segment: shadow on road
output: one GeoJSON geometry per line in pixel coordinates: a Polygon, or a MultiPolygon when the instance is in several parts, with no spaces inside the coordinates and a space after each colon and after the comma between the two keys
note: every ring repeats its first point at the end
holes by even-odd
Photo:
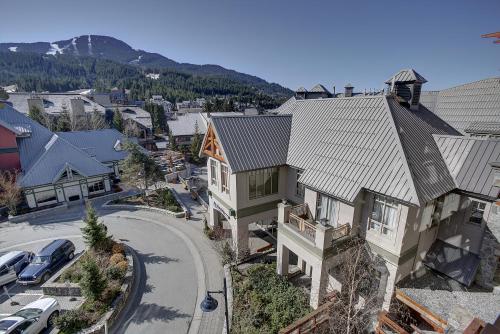
{"type": "Polygon", "coordinates": [[[156,320],[166,322],[171,321],[178,318],[191,318],[191,315],[184,313],[178,311],[180,310],[170,307],[160,306],[154,303],[143,303],[138,306],[135,312],[132,322],[136,324],[140,324],[146,322],[150,322],[156,320]]]}
{"type": "Polygon", "coordinates": [[[154,255],[154,253],[143,253],[137,252],[138,255],[141,262],[145,264],[166,264],[170,262],[179,262],[179,259],[167,257],[167,256],[158,255],[154,255]]]}

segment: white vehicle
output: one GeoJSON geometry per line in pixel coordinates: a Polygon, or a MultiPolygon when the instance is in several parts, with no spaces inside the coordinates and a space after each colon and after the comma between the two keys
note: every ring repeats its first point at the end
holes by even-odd
{"type": "Polygon", "coordinates": [[[29,263],[31,259],[32,255],[30,252],[22,251],[12,251],[1,256],[0,257],[0,287],[11,282],[16,280],[18,275],[29,263]]]}
{"type": "Polygon", "coordinates": [[[17,312],[6,318],[0,320],[0,334],[37,334],[46,328],[51,327],[55,318],[60,313],[60,306],[55,298],[43,298],[27,305],[17,312]]]}

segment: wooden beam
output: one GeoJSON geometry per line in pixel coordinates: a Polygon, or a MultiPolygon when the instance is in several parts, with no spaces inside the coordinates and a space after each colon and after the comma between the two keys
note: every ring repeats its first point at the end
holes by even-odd
{"type": "Polygon", "coordinates": [[[424,320],[428,321],[429,325],[431,325],[434,329],[440,333],[444,333],[444,329],[447,327],[448,323],[443,319],[425,307],[425,306],[421,305],[415,301],[398,289],[395,293],[396,299],[397,299],[421,315],[424,320]]]}

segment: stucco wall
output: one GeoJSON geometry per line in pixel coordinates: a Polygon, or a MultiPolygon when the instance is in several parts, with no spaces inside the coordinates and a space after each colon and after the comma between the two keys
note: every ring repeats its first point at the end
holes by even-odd
{"type": "Polygon", "coordinates": [[[13,170],[21,168],[19,154],[17,150],[17,146],[16,137],[14,133],[1,126],[0,127],[0,170],[13,170]]]}

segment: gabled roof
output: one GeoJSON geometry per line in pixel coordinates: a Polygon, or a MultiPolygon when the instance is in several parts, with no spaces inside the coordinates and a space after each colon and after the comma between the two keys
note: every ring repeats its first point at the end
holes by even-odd
{"type": "Polygon", "coordinates": [[[319,84],[317,84],[309,90],[309,92],[318,93],[329,93],[329,92],[323,85],[319,84]]]}
{"type": "Polygon", "coordinates": [[[211,122],[218,140],[221,145],[224,158],[228,163],[232,172],[234,173],[284,165],[286,162],[290,129],[292,121],[291,116],[287,115],[262,115],[258,116],[238,116],[212,117],[211,122]]]}
{"type": "Polygon", "coordinates": [[[494,173],[492,164],[500,160],[500,139],[485,139],[469,137],[455,136],[435,136],[435,140],[447,166],[459,189],[469,192],[479,194],[493,198],[497,198],[500,189],[493,186],[494,173]]]}
{"type": "Polygon", "coordinates": [[[307,92],[307,90],[303,87],[302,86],[300,87],[295,91],[298,92],[300,93],[301,92],[307,92]]]}
{"type": "Polygon", "coordinates": [[[384,82],[387,84],[391,84],[394,79],[394,82],[399,82],[403,83],[408,82],[413,82],[426,83],[427,81],[426,79],[414,70],[412,69],[403,69],[391,77],[386,81],[384,82]]]}
{"type": "Polygon", "coordinates": [[[85,112],[90,113],[95,109],[102,113],[104,112],[105,108],[91,100],[84,95],[67,93],[39,93],[35,94],[23,92],[23,93],[10,93],[8,101],[12,103],[14,108],[19,111],[26,114],[29,112],[28,101],[34,95],[46,101],[44,111],[50,114],[59,114],[61,111],[64,104],[70,111],[71,107],[71,99],[83,99],[85,112]]]}
{"type": "Polygon", "coordinates": [[[98,161],[60,137],[56,133],[44,147],[41,155],[26,174],[24,174],[20,182],[21,187],[30,187],[47,184],[52,184],[57,178],[61,170],[70,164],[73,170],[77,171],[84,176],[88,176],[108,174],[112,172],[110,168],[105,166],[98,161]]]}
{"type": "Polygon", "coordinates": [[[423,113],[413,112],[385,96],[369,96],[356,98],[343,98],[298,100],[281,113],[293,114],[287,164],[305,170],[299,181],[312,188],[352,203],[360,191],[366,189],[392,197],[408,203],[420,205],[456,187],[450,175],[440,175],[446,169],[432,136],[433,133],[458,133],[445,125],[430,112],[423,113]]]}
{"type": "Polygon", "coordinates": [[[122,143],[128,141],[137,142],[136,138],[128,138],[115,129],[102,129],[101,130],[62,132],[57,132],[57,135],[66,140],[73,145],[86,152],[90,156],[101,162],[106,162],[123,160],[128,156],[128,151],[118,150],[114,149],[118,140],[122,143]]]}
{"type": "Polygon", "coordinates": [[[499,122],[500,118],[500,77],[476,81],[436,92],[422,92],[421,95],[420,103],[426,107],[449,124],[462,133],[472,124],[486,123],[499,122]]]}

